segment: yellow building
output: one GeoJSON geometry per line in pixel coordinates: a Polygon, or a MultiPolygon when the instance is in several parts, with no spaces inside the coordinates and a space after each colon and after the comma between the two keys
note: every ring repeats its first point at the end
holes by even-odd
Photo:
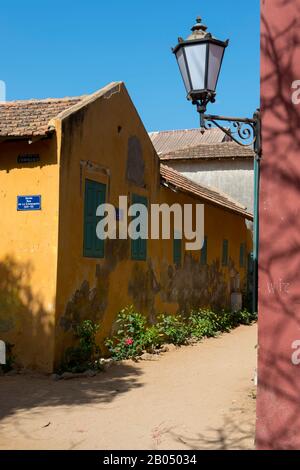
{"type": "Polygon", "coordinates": [[[120,83],[113,83],[91,95],[75,98],[17,101],[0,104],[0,186],[1,208],[0,273],[0,339],[14,344],[14,353],[20,365],[50,372],[60,363],[64,350],[72,341],[72,324],[86,318],[101,322],[101,339],[109,335],[117,312],[126,305],[133,304],[152,321],[157,313],[187,311],[191,308],[210,305],[215,308],[230,308],[230,293],[245,289],[247,275],[246,256],[251,247],[245,220],[253,218],[243,207],[224,195],[191,182],[175,171],[160,165],[156,152],[124,85],[120,83]],[[185,252],[183,239],[181,243],[170,240],[148,240],[141,246],[128,239],[99,241],[95,236],[95,208],[101,202],[108,202],[118,207],[120,194],[135,202],[156,203],[205,204],[205,245],[201,252],[185,252]]]}

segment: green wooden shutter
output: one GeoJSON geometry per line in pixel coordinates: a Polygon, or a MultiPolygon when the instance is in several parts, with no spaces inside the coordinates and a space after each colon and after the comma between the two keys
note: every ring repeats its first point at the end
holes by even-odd
{"type": "Polygon", "coordinates": [[[204,241],[203,248],[202,246],[200,260],[201,265],[207,265],[207,236],[205,236],[204,241]]]}
{"type": "Polygon", "coordinates": [[[174,238],[173,243],[173,260],[174,264],[179,265],[181,265],[182,259],[182,239],[178,239],[174,238]]]}
{"type": "Polygon", "coordinates": [[[246,243],[241,243],[240,248],[240,266],[241,268],[245,268],[246,262],[246,243]]]}
{"type": "Polygon", "coordinates": [[[97,207],[101,204],[105,203],[106,187],[105,185],[91,180],[86,179],[85,184],[84,214],[84,239],[83,256],[93,258],[104,258],[104,240],[99,239],[96,234],[96,228],[97,224],[101,218],[96,216],[97,207]]]}
{"type": "Polygon", "coordinates": [[[228,240],[223,240],[223,244],[222,257],[222,266],[227,266],[228,264],[228,240]]]}
{"type": "MultiPolygon", "coordinates": [[[[134,260],[139,260],[143,261],[147,259],[147,240],[145,239],[139,238],[136,240],[131,240],[131,258],[134,260]]],[[[148,203],[147,198],[139,195],[133,194],[132,197],[132,204],[142,204],[148,207],[148,203]]]]}

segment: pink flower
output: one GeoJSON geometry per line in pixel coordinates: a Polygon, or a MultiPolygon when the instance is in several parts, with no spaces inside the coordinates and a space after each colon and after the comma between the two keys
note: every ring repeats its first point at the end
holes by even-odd
{"type": "Polygon", "coordinates": [[[127,338],[125,341],[125,345],[129,346],[133,344],[133,339],[131,338],[127,338]]]}

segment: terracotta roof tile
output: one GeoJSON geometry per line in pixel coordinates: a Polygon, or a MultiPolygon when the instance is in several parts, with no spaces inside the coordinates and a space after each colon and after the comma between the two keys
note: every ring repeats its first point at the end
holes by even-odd
{"type": "Polygon", "coordinates": [[[207,202],[240,215],[249,220],[253,220],[253,215],[247,212],[246,208],[226,194],[214,188],[198,184],[181,175],[180,173],[173,169],[172,169],[165,165],[161,164],[160,169],[161,178],[167,183],[177,188],[181,191],[185,192],[193,196],[195,196],[207,202]]]}
{"type": "Polygon", "coordinates": [[[174,160],[197,159],[217,159],[254,158],[254,152],[252,148],[248,146],[246,147],[237,144],[233,142],[225,142],[217,144],[205,144],[194,146],[164,154],[159,155],[161,160],[174,160]]]}
{"type": "Polygon", "coordinates": [[[84,97],[60,98],[55,99],[51,98],[38,100],[23,100],[0,103],[0,137],[21,137],[42,136],[47,134],[49,123],[50,120],[54,118],[63,111],[79,103],[84,98],[84,97]]]}
{"type": "Polygon", "coordinates": [[[229,139],[220,129],[214,128],[210,130],[206,130],[204,133],[198,128],[196,129],[176,130],[166,131],[150,132],[149,135],[158,154],[163,153],[163,154],[168,153],[189,147],[207,143],[210,144],[220,143],[229,139]]]}

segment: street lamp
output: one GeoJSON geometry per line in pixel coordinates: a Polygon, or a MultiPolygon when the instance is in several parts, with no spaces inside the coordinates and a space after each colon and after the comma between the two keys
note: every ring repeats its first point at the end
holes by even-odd
{"type": "Polygon", "coordinates": [[[207,28],[198,16],[195,24],[192,28],[192,34],[185,40],[179,38],[178,43],[172,52],[176,55],[177,61],[187,93],[187,98],[196,106],[200,116],[200,127],[203,132],[215,126],[219,128],[235,142],[243,147],[253,145],[255,153],[254,166],[254,223],[253,246],[253,311],[257,312],[258,302],[258,258],[259,236],[259,189],[261,146],[261,124],[260,109],[256,110],[252,118],[239,118],[205,114],[209,102],[215,103],[216,89],[225,51],[230,41],[220,41],[207,32],[207,28]],[[225,128],[220,122],[228,124],[225,128]]]}
{"type": "Polygon", "coordinates": [[[201,103],[205,112],[208,102],[215,102],[216,88],[222,63],[225,50],[228,45],[229,41],[222,42],[216,39],[207,31],[207,27],[201,23],[201,18],[197,17],[196,23],[192,28],[192,34],[185,40],[179,37],[178,44],[173,50],[177,60],[178,64],[187,92],[187,98],[193,102],[197,102],[201,103]]]}

